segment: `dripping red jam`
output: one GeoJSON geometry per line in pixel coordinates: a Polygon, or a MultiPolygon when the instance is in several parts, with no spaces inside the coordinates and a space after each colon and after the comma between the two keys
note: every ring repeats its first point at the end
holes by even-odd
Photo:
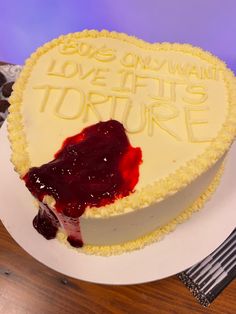
{"type": "Polygon", "coordinates": [[[115,200],[126,196],[133,192],[139,178],[139,166],[142,160],[142,156],[141,149],[132,147],[121,123],[115,120],[111,120],[104,122],[100,122],[84,129],[77,135],[67,138],[63,143],[61,148],[55,155],[55,159],[39,167],[32,167],[23,178],[27,187],[30,191],[40,202],[41,206],[38,214],[34,219],[33,224],[36,230],[46,238],[50,239],[55,237],[59,227],[65,230],[68,242],[75,247],[81,247],[83,243],[79,225],[79,218],[84,212],[87,207],[100,207],[114,202],[115,200]],[[47,195],[52,196],[56,202],[53,211],[43,202],[43,198],[47,195]]]}

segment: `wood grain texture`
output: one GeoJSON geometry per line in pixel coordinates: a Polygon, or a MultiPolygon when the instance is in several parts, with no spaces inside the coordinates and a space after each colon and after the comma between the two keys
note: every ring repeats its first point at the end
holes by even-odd
{"type": "Polygon", "coordinates": [[[52,314],[59,313],[63,314],[76,313],[82,314],[97,313],[119,313],[117,314],[130,313],[140,314],[147,313],[179,313],[183,314],[208,313],[220,313],[231,314],[236,313],[236,281],[232,282],[216,300],[211,305],[208,309],[203,308],[193,297],[176,276],[163,280],[145,284],[125,286],[112,286],[89,283],[67,277],[48,268],[35,260],[16,244],[0,222],[0,314],[52,314]]]}

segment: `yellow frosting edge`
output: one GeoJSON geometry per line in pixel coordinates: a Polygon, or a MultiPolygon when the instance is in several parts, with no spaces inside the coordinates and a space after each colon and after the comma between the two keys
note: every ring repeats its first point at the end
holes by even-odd
{"type": "Polygon", "coordinates": [[[189,207],[181,212],[177,217],[173,219],[167,224],[137,239],[124,243],[117,245],[103,246],[83,245],[82,249],[78,249],[74,248],[68,243],[66,234],[61,231],[57,233],[57,238],[60,242],[64,244],[70,248],[75,250],[79,252],[83,252],[87,254],[105,256],[118,255],[123,253],[141,249],[147,245],[157,242],[163,239],[165,235],[175,230],[178,224],[182,223],[188,220],[195,212],[199,211],[215,192],[219,184],[224,171],[224,162],[217,172],[214,178],[206,190],[199,196],[197,200],[192,203],[189,207]]]}
{"type": "Polygon", "coordinates": [[[22,176],[27,172],[30,167],[30,161],[27,152],[27,144],[20,110],[23,95],[24,87],[38,58],[49,50],[62,42],[66,39],[74,39],[90,37],[108,37],[123,40],[148,50],[170,50],[179,51],[196,56],[212,64],[220,65],[225,72],[224,80],[227,88],[229,101],[228,106],[228,112],[226,120],[216,138],[207,148],[202,154],[191,160],[171,174],[153,184],[133,193],[126,197],[117,200],[112,204],[98,208],[87,208],[83,217],[107,217],[121,214],[141,208],[145,207],[157,201],[162,200],[168,196],[175,193],[186,186],[200,175],[210,168],[230,147],[236,134],[236,80],[232,71],[227,68],[224,62],[219,59],[208,52],[204,51],[200,48],[188,44],[166,43],[148,43],[140,39],[121,33],[105,31],[85,30],[85,31],[61,36],[47,43],[36,50],[26,62],[20,76],[13,87],[13,93],[9,100],[11,105],[9,109],[8,124],[8,134],[12,150],[11,160],[15,167],[15,170],[22,176]]]}

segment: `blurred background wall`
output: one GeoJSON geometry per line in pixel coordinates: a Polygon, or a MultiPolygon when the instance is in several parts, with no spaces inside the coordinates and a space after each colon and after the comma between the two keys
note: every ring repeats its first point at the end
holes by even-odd
{"type": "Polygon", "coordinates": [[[0,60],[14,63],[23,64],[25,59],[40,45],[60,35],[85,29],[104,29],[113,30],[130,34],[151,42],[167,41],[171,42],[190,43],[210,51],[225,61],[236,74],[236,0],[230,0],[68,0],[64,1],[56,0],[0,0],[0,60]]]}

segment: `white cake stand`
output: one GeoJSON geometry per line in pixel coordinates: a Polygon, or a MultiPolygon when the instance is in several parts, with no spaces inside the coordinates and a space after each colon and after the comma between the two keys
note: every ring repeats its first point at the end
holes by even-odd
{"type": "Polygon", "coordinates": [[[32,197],[14,171],[10,160],[10,152],[9,143],[7,138],[6,125],[4,125],[0,133],[0,217],[5,227],[18,244],[27,252],[40,262],[55,270],[72,277],[86,281],[109,284],[134,284],[152,281],[173,275],[200,261],[220,245],[235,228],[236,216],[236,187],[235,183],[236,169],[234,162],[236,158],[236,144],[232,147],[221,183],[217,191],[213,197],[200,212],[194,214],[190,220],[178,226],[176,230],[167,236],[161,241],[148,246],[141,250],[116,256],[104,257],[86,255],[67,248],[56,240],[47,241],[35,231],[31,224],[36,213],[32,201],[32,197]]]}

